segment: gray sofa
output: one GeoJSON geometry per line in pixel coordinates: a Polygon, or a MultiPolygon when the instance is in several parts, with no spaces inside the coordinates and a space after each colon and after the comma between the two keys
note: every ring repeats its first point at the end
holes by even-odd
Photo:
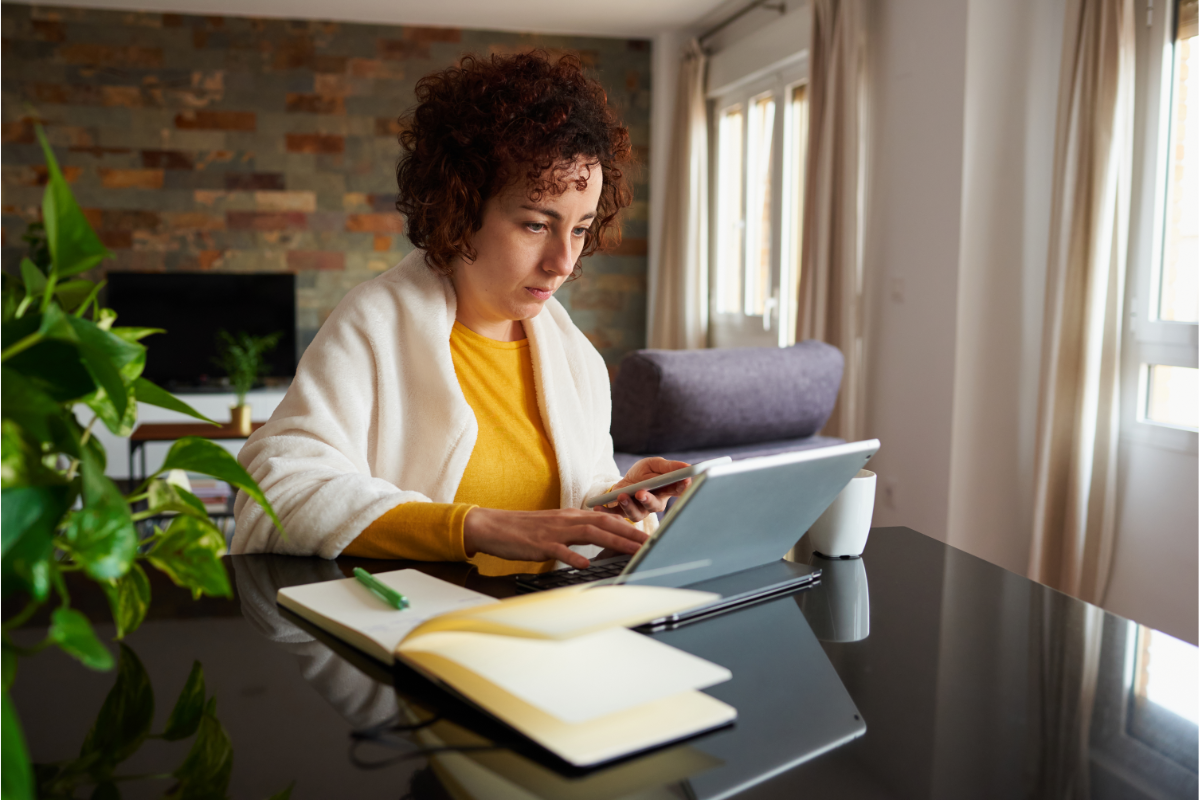
{"type": "Polygon", "coordinates": [[[816,435],[832,412],[843,372],[843,355],[833,346],[809,340],[787,348],[751,348],[678,351],[646,350],[632,352],[623,359],[613,385],[613,420],[611,428],[617,465],[623,473],[640,458],[653,455],[692,463],[726,455],[738,459],[831,445],[843,440],[816,435]]]}

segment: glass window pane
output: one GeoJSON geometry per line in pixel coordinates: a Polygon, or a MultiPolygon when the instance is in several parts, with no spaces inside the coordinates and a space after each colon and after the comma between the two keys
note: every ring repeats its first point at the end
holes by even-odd
{"type": "Polygon", "coordinates": [[[1200,78],[1197,74],[1197,29],[1195,17],[1196,2],[1183,2],[1180,7],[1180,21],[1174,56],[1168,160],[1167,192],[1162,263],[1159,279],[1159,297],[1158,318],[1169,321],[1194,322],[1200,320],[1200,203],[1200,118],[1200,78]]]}
{"type": "Polygon", "coordinates": [[[738,313],[741,305],[742,264],[744,235],[743,204],[743,134],[744,116],[741,107],[734,107],[721,113],[718,127],[717,226],[716,292],[715,303],[717,313],[738,313]]]}
{"type": "MultiPolygon", "coordinates": [[[[783,291],[783,299],[793,310],[798,302],[803,240],[804,186],[806,165],[808,122],[807,86],[793,87],[789,103],[790,125],[790,174],[785,178],[791,200],[789,218],[785,223],[788,245],[787,259],[784,268],[787,279],[783,291]]],[[[796,318],[794,312],[786,315],[789,328],[787,332],[789,346],[795,343],[796,318]]]]}
{"type": "Polygon", "coordinates": [[[1187,428],[1198,429],[1198,404],[1200,400],[1200,370],[1193,368],[1159,365],[1149,365],[1149,374],[1147,383],[1146,418],[1150,421],[1187,428]]]}
{"type": "Polygon", "coordinates": [[[1135,667],[1134,690],[1136,698],[1154,703],[1194,724],[1200,719],[1200,696],[1198,690],[1200,679],[1195,648],[1179,640],[1148,628],[1141,628],[1139,634],[1139,645],[1135,667]]]}
{"type": "Polygon", "coordinates": [[[747,315],[762,316],[771,291],[771,249],[772,243],[771,208],[772,186],[771,177],[772,149],[774,126],[775,102],[772,95],[766,95],[752,100],[750,112],[748,139],[749,199],[747,217],[748,234],[745,311],[747,315]]]}

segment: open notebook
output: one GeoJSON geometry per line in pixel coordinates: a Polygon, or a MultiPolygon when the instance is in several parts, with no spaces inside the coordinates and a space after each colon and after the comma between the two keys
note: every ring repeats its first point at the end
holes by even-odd
{"type": "Polygon", "coordinates": [[[279,589],[279,604],[387,664],[398,658],[430,678],[447,686],[573,765],[592,766],[727,724],[737,716],[734,708],[698,691],[731,678],[727,669],[627,629],[633,626],[715,600],[711,593],[646,586],[579,586],[499,601],[409,569],[374,576],[407,596],[411,607],[400,612],[387,606],[353,578],[279,589]]]}

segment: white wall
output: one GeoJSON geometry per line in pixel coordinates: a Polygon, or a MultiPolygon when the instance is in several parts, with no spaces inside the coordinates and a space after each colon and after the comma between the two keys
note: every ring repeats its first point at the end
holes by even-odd
{"type": "Polygon", "coordinates": [[[1004,3],[970,0],[968,17],[960,264],[947,542],[1021,574],[1027,566],[1031,540],[1034,444],[1051,193],[1059,66],[1064,0],[1013,0],[1004,3]]]}
{"type": "Polygon", "coordinates": [[[911,0],[903,5],[879,1],[872,4],[869,40],[871,111],[864,267],[867,296],[867,432],[883,442],[871,466],[880,476],[875,525],[906,525],[943,541],[947,539],[960,235],[967,9],[966,0],[911,0]]]}

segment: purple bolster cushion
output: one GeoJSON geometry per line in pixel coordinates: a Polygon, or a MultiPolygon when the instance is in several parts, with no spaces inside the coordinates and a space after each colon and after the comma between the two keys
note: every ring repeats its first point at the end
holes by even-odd
{"type": "Polygon", "coordinates": [[[613,419],[611,429],[615,450],[630,453],[653,453],[730,446],[810,436],[820,430],[834,409],[843,370],[843,356],[836,347],[811,339],[786,348],[748,348],[692,350],[640,350],[624,357],[613,386],[613,419]]]}

